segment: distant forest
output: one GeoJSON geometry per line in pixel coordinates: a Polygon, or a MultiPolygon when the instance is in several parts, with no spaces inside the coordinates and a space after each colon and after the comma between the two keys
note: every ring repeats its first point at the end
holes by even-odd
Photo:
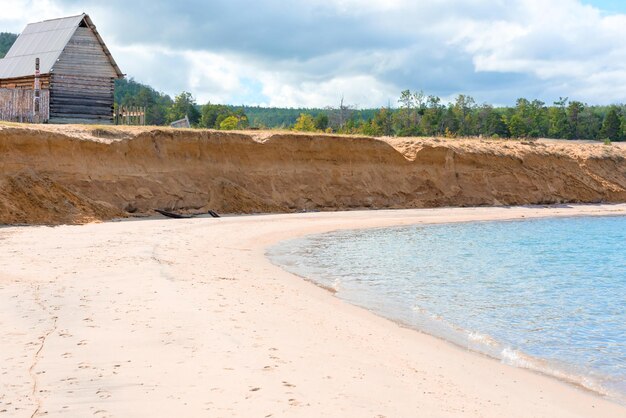
{"type": "Polygon", "coordinates": [[[443,103],[440,97],[407,90],[401,92],[396,108],[386,107],[378,109],[357,109],[342,102],[336,107],[318,108],[273,108],[211,104],[198,105],[190,93],[184,92],[173,99],[166,95],[129,78],[116,82],[115,103],[125,106],[145,106],[147,110],[147,124],[161,125],[188,116],[193,126],[201,128],[224,129],[240,129],[251,128],[268,129],[277,128],[304,131],[318,131],[375,136],[434,136],[457,137],[479,136],[493,138],[535,138],[582,139],[620,141],[626,140],[626,105],[592,106],[563,97],[550,106],[539,100],[518,99],[514,107],[497,107],[487,104],[479,104],[470,96],[460,95],[451,103],[443,103]]]}
{"type": "MultiPolygon", "coordinates": [[[[396,105],[377,109],[358,109],[341,101],[337,105],[324,108],[276,108],[214,104],[198,104],[190,92],[182,92],[173,98],[131,78],[115,81],[115,106],[140,106],[146,108],[146,123],[150,125],[165,125],[187,116],[194,127],[217,129],[292,129],[300,131],[318,131],[375,136],[436,136],[457,137],[478,136],[494,138],[531,138],[582,139],[620,141],[626,140],[626,105],[596,106],[563,97],[549,105],[540,100],[518,99],[514,107],[497,107],[487,104],[478,104],[472,96],[460,95],[451,103],[445,103],[437,96],[406,90],[401,92],[396,105]]],[[[18,36],[10,33],[0,33],[0,58],[4,56],[18,36]]]]}

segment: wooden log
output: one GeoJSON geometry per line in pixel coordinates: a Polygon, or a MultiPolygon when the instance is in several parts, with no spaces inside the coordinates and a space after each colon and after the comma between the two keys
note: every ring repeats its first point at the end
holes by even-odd
{"type": "Polygon", "coordinates": [[[113,112],[95,111],[91,111],[87,109],[69,111],[64,109],[50,109],[50,117],[81,117],[96,118],[100,117],[105,118],[113,118],[113,112]]]}
{"type": "Polygon", "coordinates": [[[73,118],[64,118],[56,117],[54,118],[50,118],[49,122],[57,124],[89,124],[108,125],[112,124],[112,119],[107,119],[73,118]]]}
{"type": "Polygon", "coordinates": [[[60,97],[55,95],[53,98],[52,103],[57,104],[70,104],[90,106],[92,105],[99,106],[112,106],[113,101],[109,98],[89,97],[80,97],[62,96],[60,97]]]}
{"type": "Polygon", "coordinates": [[[108,117],[113,115],[112,111],[104,109],[101,110],[97,109],[90,109],[88,108],[76,109],[58,108],[50,107],[50,114],[55,116],[64,115],[70,116],[75,115],[90,115],[108,117]]]}
{"type": "Polygon", "coordinates": [[[76,92],[65,90],[51,90],[51,97],[68,98],[98,98],[104,100],[108,100],[112,102],[114,97],[112,92],[85,91],[81,92],[76,92]]]}
{"type": "Polygon", "coordinates": [[[97,80],[59,80],[55,79],[51,84],[51,88],[60,88],[64,87],[67,88],[78,87],[82,88],[105,89],[110,90],[114,89],[114,83],[110,82],[100,82],[97,80]]]}
{"type": "MultiPolygon", "coordinates": [[[[33,89],[34,85],[34,75],[32,76],[24,77],[9,79],[0,79],[0,88],[9,88],[14,89],[18,88],[33,89]]],[[[42,89],[49,89],[50,76],[48,75],[40,75],[40,84],[42,89]]]]}

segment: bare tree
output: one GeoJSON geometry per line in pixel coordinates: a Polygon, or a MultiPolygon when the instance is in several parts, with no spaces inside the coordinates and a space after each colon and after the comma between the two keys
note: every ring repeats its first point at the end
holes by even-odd
{"type": "Polygon", "coordinates": [[[335,128],[342,129],[345,125],[347,121],[351,119],[352,116],[355,111],[355,106],[351,105],[345,104],[344,100],[344,96],[342,94],[339,107],[335,108],[331,106],[326,107],[329,117],[331,126],[335,128]]]}

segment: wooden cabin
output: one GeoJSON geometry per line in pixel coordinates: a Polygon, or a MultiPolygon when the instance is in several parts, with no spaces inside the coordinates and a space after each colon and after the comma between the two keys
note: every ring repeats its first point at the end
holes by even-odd
{"type": "Polygon", "coordinates": [[[117,65],[88,15],[83,14],[77,16],[55,19],[27,25],[7,54],[0,62],[0,119],[17,121],[61,123],[86,123],[109,124],[113,122],[114,80],[124,76],[117,65]],[[39,71],[36,75],[36,60],[39,60],[39,71]]]}

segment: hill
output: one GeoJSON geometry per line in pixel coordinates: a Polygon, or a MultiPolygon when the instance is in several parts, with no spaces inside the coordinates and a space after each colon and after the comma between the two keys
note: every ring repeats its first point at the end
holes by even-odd
{"type": "Polygon", "coordinates": [[[9,50],[17,38],[19,36],[16,34],[4,32],[0,32],[0,58],[3,58],[9,50]]]}

